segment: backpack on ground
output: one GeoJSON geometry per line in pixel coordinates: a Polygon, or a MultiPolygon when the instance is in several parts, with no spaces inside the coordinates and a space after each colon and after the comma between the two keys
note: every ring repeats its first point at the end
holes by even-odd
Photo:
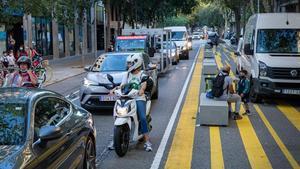
{"type": "Polygon", "coordinates": [[[223,86],[224,86],[226,76],[228,76],[228,74],[219,73],[213,81],[212,90],[212,92],[211,90],[213,96],[215,97],[219,97],[223,95],[224,90],[225,90],[223,86]]]}

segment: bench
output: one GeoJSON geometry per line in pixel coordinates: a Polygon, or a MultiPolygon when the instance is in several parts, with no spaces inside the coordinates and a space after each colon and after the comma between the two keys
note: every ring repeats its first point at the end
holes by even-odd
{"type": "Polygon", "coordinates": [[[202,73],[205,75],[213,75],[217,74],[218,70],[217,64],[216,63],[214,59],[207,59],[207,58],[203,60],[203,68],[202,73]]]}
{"type": "Polygon", "coordinates": [[[199,116],[200,121],[200,125],[214,125],[227,126],[228,124],[229,119],[228,114],[228,105],[226,101],[220,101],[212,99],[210,99],[206,97],[206,93],[201,93],[200,97],[199,116]]]}

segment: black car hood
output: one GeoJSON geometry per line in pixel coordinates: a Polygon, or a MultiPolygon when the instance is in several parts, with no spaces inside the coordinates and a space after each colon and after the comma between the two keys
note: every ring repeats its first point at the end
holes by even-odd
{"type": "Polygon", "coordinates": [[[17,162],[17,157],[19,153],[19,152],[22,148],[22,146],[20,145],[4,145],[6,146],[1,145],[0,148],[0,169],[9,169],[14,168],[14,167],[17,162]]]}

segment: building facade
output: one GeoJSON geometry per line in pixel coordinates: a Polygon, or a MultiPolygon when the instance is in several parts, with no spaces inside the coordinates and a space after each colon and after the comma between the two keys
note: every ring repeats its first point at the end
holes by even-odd
{"type": "Polygon", "coordinates": [[[274,11],[277,12],[295,12],[299,13],[300,11],[300,0],[274,0],[273,5],[274,3],[274,11]]]}
{"type": "Polygon", "coordinates": [[[69,28],[64,25],[58,23],[53,19],[45,17],[37,17],[25,14],[18,15],[20,21],[16,24],[8,26],[12,27],[8,29],[6,24],[0,24],[0,48],[1,52],[9,49],[10,39],[14,39],[16,43],[14,47],[15,51],[22,45],[29,47],[34,47],[44,56],[49,59],[54,59],[76,55],[82,55],[95,54],[96,56],[97,51],[104,49],[104,32],[105,22],[104,11],[105,13],[103,2],[98,2],[87,11],[85,22],[81,25],[75,24],[74,28],[69,28]]]}

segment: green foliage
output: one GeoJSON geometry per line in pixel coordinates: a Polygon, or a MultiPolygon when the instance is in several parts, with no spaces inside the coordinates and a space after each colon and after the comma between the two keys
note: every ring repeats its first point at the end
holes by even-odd
{"type": "Polygon", "coordinates": [[[187,16],[181,15],[179,16],[167,17],[164,21],[160,23],[158,27],[176,26],[187,26],[189,24],[189,20],[187,16]]]}
{"type": "Polygon", "coordinates": [[[199,11],[195,12],[192,16],[192,17],[191,21],[193,26],[206,26],[204,25],[211,27],[220,27],[224,26],[224,22],[225,22],[223,17],[222,12],[219,7],[211,4],[210,5],[200,8],[199,11]]]}

